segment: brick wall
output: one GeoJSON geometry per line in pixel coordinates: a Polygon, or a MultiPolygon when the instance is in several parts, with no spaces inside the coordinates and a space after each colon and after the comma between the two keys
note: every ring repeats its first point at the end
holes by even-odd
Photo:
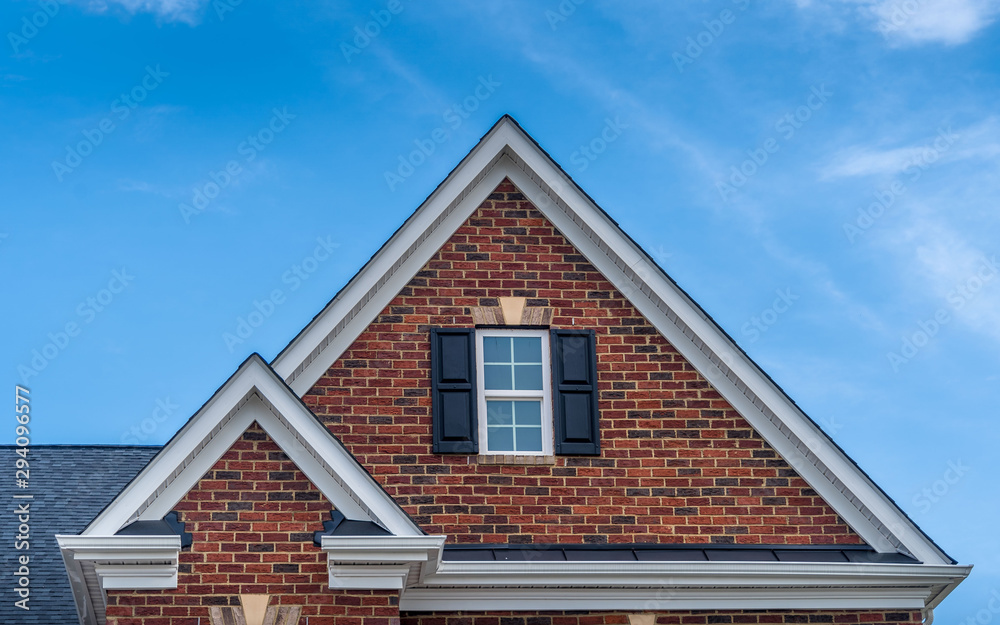
{"type": "Polygon", "coordinates": [[[390,619],[398,616],[398,603],[395,591],[329,591],[325,555],[312,542],[313,532],[323,529],[322,521],[329,519],[330,504],[258,425],[254,424],[175,507],[193,538],[193,545],[181,552],[177,589],[168,591],[109,591],[108,621],[121,625],[180,625],[209,624],[209,606],[239,605],[239,593],[272,594],[271,605],[303,606],[302,624],[308,615],[310,625],[352,625],[390,625],[390,619]]]}
{"type": "MultiPolygon", "coordinates": [[[[656,625],[763,624],[805,623],[859,625],[919,624],[922,620],[920,612],[886,611],[826,611],[796,610],[792,611],[675,611],[659,613],[656,618],[656,625]]],[[[472,612],[450,613],[402,613],[401,625],[630,625],[626,612],[570,612],[548,611],[544,612],[472,612]]]]}
{"type": "Polygon", "coordinates": [[[777,544],[861,544],[857,536],[653,327],[532,207],[509,181],[504,182],[402,291],[303,399],[426,531],[462,543],[582,543],[623,542],[777,544]],[[503,466],[479,464],[476,457],[432,455],[428,329],[432,326],[473,326],[470,306],[496,306],[501,296],[527,297],[529,306],[552,306],[554,327],[594,328],[597,332],[602,444],[602,457],[558,457],[554,466],[503,466]]]}

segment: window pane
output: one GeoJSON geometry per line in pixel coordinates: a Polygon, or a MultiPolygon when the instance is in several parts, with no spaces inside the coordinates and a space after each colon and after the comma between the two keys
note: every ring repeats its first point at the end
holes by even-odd
{"type": "Polygon", "coordinates": [[[541,337],[513,337],[513,353],[515,362],[530,363],[541,363],[541,337]]]}
{"type": "Polygon", "coordinates": [[[532,426],[541,426],[541,403],[537,401],[518,401],[511,402],[514,406],[516,413],[516,418],[515,422],[517,426],[531,425],[532,426]]]}
{"type": "Polygon", "coordinates": [[[542,365],[514,365],[515,373],[514,378],[515,384],[514,388],[518,390],[542,390],[542,365]]]}
{"type": "Polygon", "coordinates": [[[509,427],[488,427],[488,446],[490,451],[515,451],[513,437],[514,429],[509,427]]]}
{"type": "Polygon", "coordinates": [[[510,365],[484,365],[484,380],[485,388],[491,390],[512,390],[512,374],[510,365]]]}
{"type": "Polygon", "coordinates": [[[484,354],[484,362],[489,363],[507,363],[511,362],[511,339],[508,337],[495,337],[487,336],[483,338],[484,354]]]}
{"type": "Polygon", "coordinates": [[[520,427],[516,429],[516,450],[520,452],[535,452],[542,451],[542,431],[540,427],[532,427],[526,428],[520,427]]]}
{"type": "Polygon", "coordinates": [[[509,425],[513,424],[513,406],[514,402],[510,401],[487,401],[487,426],[505,425],[509,425]]]}

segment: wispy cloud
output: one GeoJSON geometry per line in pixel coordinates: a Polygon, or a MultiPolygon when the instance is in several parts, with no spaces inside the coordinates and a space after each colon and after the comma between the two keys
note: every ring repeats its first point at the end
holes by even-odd
{"type": "Polygon", "coordinates": [[[876,26],[891,42],[906,44],[941,43],[948,45],[957,45],[965,43],[990,24],[999,9],[995,0],[870,0],[865,2],[867,11],[876,22],[876,26]]]}
{"type": "Polygon", "coordinates": [[[800,9],[813,10],[820,7],[839,4],[856,7],[860,18],[872,28],[882,34],[891,45],[917,45],[931,43],[958,45],[968,42],[993,22],[1000,10],[995,0],[825,0],[792,0],[800,9]]]}
{"type": "Polygon", "coordinates": [[[955,129],[948,125],[941,125],[933,135],[929,134],[918,141],[909,141],[903,145],[888,147],[883,144],[860,144],[846,147],[833,156],[832,161],[821,170],[821,178],[828,179],[862,176],[890,176],[909,170],[915,171],[927,169],[932,165],[975,159],[994,159],[1000,152],[1000,130],[997,120],[991,118],[973,126],[955,129]]]}
{"type": "Polygon", "coordinates": [[[915,243],[914,253],[917,269],[927,280],[929,286],[935,294],[949,302],[959,297],[963,303],[961,307],[953,307],[956,317],[972,329],[1000,341],[1000,286],[996,268],[997,256],[994,250],[978,249],[942,219],[924,218],[914,222],[906,235],[915,243]]]}
{"type": "Polygon", "coordinates": [[[177,22],[195,25],[199,23],[203,7],[207,4],[209,0],[77,0],[78,4],[84,5],[87,9],[94,12],[103,13],[116,8],[121,9],[129,14],[150,13],[155,15],[164,22],[177,22]]]}

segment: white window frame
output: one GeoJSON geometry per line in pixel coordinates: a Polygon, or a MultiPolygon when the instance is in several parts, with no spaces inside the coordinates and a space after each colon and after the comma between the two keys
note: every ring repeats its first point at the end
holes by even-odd
{"type": "Polygon", "coordinates": [[[545,330],[513,329],[476,329],[476,349],[477,385],[479,453],[485,455],[550,456],[554,454],[554,443],[551,384],[552,370],[549,337],[549,332],[545,330]],[[541,337],[542,381],[542,391],[505,390],[485,390],[484,337],[541,337]],[[488,399],[525,400],[541,400],[542,451],[529,451],[489,450],[488,439],[486,403],[488,399]]]}

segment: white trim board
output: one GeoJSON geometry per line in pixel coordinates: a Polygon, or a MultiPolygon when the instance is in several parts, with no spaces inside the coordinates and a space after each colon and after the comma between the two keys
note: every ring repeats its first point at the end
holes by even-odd
{"type": "Polygon", "coordinates": [[[416,587],[408,589],[401,598],[400,609],[413,611],[458,610],[601,610],[796,609],[921,609],[935,606],[970,573],[971,567],[897,564],[743,562],[467,562],[445,561],[416,587]]]}
{"type": "Polygon", "coordinates": [[[348,518],[370,520],[399,536],[422,536],[423,532],[353,457],[258,355],[254,353],[143,470],[83,532],[81,536],[111,536],[134,520],[159,520],[173,508],[254,422],[258,423],[327,499],[348,518]]]}
{"type": "Polygon", "coordinates": [[[951,560],[833,443],[659,267],[635,244],[509,116],[503,117],[326,308],[272,362],[275,370],[299,396],[305,394],[504,178],[508,178],[600,272],[605,275],[716,389],[869,545],[881,552],[903,551],[928,564],[951,564],[951,560]]]}

